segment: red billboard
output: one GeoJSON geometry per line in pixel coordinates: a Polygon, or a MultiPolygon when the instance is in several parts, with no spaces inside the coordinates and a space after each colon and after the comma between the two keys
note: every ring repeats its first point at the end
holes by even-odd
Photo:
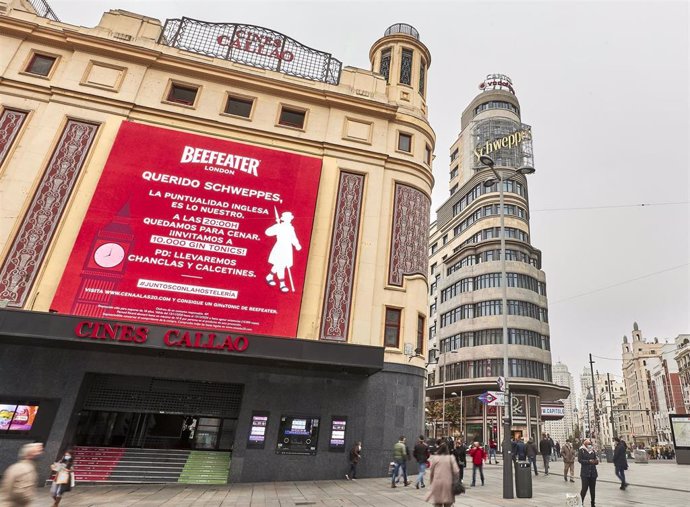
{"type": "Polygon", "coordinates": [[[50,308],[60,313],[291,337],[296,334],[322,162],[317,158],[124,121],[117,135],[50,308]]]}

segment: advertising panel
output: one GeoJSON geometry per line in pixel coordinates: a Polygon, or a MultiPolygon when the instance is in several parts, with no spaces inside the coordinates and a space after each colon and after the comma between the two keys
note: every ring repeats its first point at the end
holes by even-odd
{"type": "Polygon", "coordinates": [[[690,416],[684,415],[670,414],[670,420],[674,447],[678,449],[690,449],[690,416]]]}
{"type": "Polygon", "coordinates": [[[341,416],[333,416],[331,424],[331,433],[329,443],[329,450],[334,451],[344,451],[345,447],[345,438],[347,421],[347,417],[341,416]]]}
{"type": "Polygon", "coordinates": [[[0,404],[0,431],[7,431],[14,416],[17,406],[17,405],[0,404]]]}
{"type": "Polygon", "coordinates": [[[277,454],[292,454],[315,455],[317,451],[318,436],[320,417],[305,417],[281,416],[278,439],[276,451],[277,454]]]}
{"type": "Polygon", "coordinates": [[[247,444],[247,448],[252,449],[263,449],[265,445],[266,431],[267,431],[269,412],[264,412],[254,411],[252,415],[250,431],[247,444]]]}
{"type": "Polygon", "coordinates": [[[60,313],[288,337],[296,334],[321,169],[321,159],[130,122],[124,122],[114,143],[50,308],[60,313]]]}
{"type": "Polygon", "coordinates": [[[529,125],[520,123],[508,118],[493,117],[477,121],[472,131],[473,167],[478,169],[485,166],[480,160],[482,156],[490,156],[498,167],[510,167],[516,169],[522,166],[533,166],[532,131],[529,125]]]}
{"type": "Polygon", "coordinates": [[[39,407],[35,405],[18,405],[11,423],[9,427],[9,431],[14,431],[27,432],[31,430],[39,407]]]}

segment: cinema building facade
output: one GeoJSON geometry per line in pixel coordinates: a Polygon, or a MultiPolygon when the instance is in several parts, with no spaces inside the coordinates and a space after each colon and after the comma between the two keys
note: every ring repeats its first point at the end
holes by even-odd
{"type": "Polygon", "coordinates": [[[370,50],[371,70],[346,67],[330,55],[307,47],[284,34],[256,26],[177,19],[164,22],[120,10],[106,12],[95,29],[60,23],[49,9],[37,13],[28,2],[12,0],[0,16],[0,322],[0,474],[26,441],[44,441],[48,449],[38,467],[44,478],[50,462],[67,446],[75,446],[78,480],[97,482],[166,482],[207,483],[340,478],[346,473],[348,448],[362,440],[367,459],[360,466],[361,476],[385,475],[391,447],[400,434],[415,436],[423,428],[429,212],[434,134],[428,122],[425,96],[430,54],[410,25],[392,25],[370,50]]]}

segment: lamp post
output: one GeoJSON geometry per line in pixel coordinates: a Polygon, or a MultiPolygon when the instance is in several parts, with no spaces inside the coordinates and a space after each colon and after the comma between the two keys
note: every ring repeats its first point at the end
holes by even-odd
{"type": "MultiPolygon", "coordinates": [[[[446,397],[446,389],[447,375],[446,366],[447,360],[446,353],[457,353],[457,350],[451,350],[443,353],[443,371],[442,369],[443,377],[443,381],[442,404],[442,433],[445,433],[445,419],[446,397]]],[[[443,435],[441,436],[445,437],[448,435],[443,435]]]]}
{"type": "Polygon", "coordinates": [[[589,438],[592,438],[592,434],[591,436],[592,430],[591,419],[589,407],[589,402],[592,401],[593,397],[591,392],[591,388],[588,388],[588,391],[585,399],[586,403],[587,415],[587,425],[589,433],[589,438]]]}
{"type": "Polygon", "coordinates": [[[514,498],[512,472],[511,418],[512,406],[509,387],[508,334],[507,284],[506,265],[505,226],[504,191],[505,182],[518,174],[527,175],[536,172],[533,167],[526,166],[515,169],[510,169],[504,173],[496,170],[494,160],[485,154],[480,157],[480,162],[491,170],[494,177],[490,178],[484,182],[484,187],[492,187],[497,182],[499,189],[500,239],[501,265],[502,304],[503,352],[503,374],[505,381],[505,397],[508,406],[504,409],[503,420],[503,498],[508,499],[514,498]]]}

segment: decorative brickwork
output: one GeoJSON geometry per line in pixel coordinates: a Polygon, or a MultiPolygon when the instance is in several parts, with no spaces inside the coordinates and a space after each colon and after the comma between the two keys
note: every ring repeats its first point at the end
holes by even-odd
{"type": "Polygon", "coordinates": [[[427,277],[428,263],[428,242],[430,207],[430,199],[422,191],[404,184],[395,184],[395,198],[388,284],[402,287],[404,275],[419,274],[427,277]]]}
{"type": "Polygon", "coordinates": [[[40,267],[56,227],[59,222],[74,185],[99,126],[69,119],[12,245],[0,270],[0,300],[9,300],[9,306],[23,306],[40,267]]]}
{"type": "Polygon", "coordinates": [[[342,172],[340,178],[338,197],[336,208],[328,269],[328,275],[325,292],[321,330],[321,340],[347,341],[349,320],[352,301],[353,284],[357,252],[359,228],[365,176],[342,172]]]}
{"type": "Polygon", "coordinates": [[[2,165],[28,114],[27,112],[8,109],[4,109],[0,117],[0,166],[2,165]]]}

